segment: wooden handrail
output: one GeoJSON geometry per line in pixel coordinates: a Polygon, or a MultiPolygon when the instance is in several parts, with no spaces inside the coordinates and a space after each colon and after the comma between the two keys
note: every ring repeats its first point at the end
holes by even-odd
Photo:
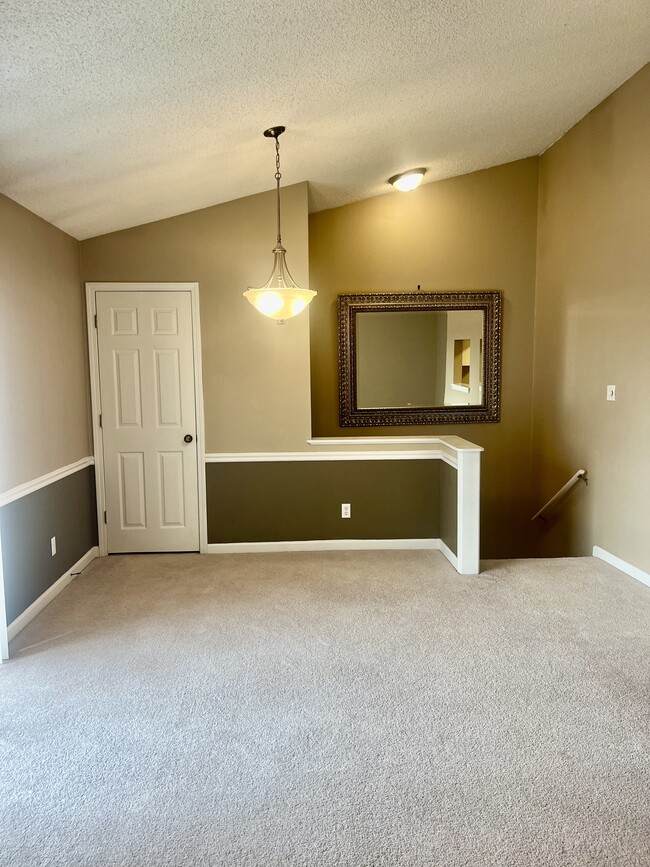
{"type": "Polygon", "coordinates": [[[565,495],[568,491],[577,481],[581,479],[588,485],[587,471],[584,469],[579,469],[562,487],[533,517],[530,521],[534,521],[541,516],[544,521],[543,515],[555,502],[565,495]]]}

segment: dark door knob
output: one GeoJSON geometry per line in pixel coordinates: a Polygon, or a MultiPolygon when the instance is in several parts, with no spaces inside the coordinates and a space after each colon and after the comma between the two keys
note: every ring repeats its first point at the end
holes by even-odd
{"type": "Polygon", "coordinates": [[[193,439],[192,435],[188,434],[184,436],[184,439],[185,443],[190,443],[194,440],[193,439]]]}

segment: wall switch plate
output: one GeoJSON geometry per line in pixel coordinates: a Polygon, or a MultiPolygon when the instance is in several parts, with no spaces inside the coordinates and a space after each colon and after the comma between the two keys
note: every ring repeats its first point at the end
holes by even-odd
{"type": "Polygon", "coordinates": [[[341,504],[341,518],[350,518],[351,516],[351,505],[349,504],[341,504]]]}
{"type": "Polygon", "coordinates": [[[608,401],[616,401],[616,385],[607,385],[606,396],[608,401]]]}
{"type": "Polygon", "coordinates": [[[51,549],[51,556],[55,556],[56,554],[56,538],[57,537],[53,536],[50,541],[51,549]]]}

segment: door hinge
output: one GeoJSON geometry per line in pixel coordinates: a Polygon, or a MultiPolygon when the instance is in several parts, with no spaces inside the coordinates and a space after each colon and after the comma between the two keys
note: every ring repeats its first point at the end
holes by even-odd
{"type": "Polygon", "coordinates": [[[100,412],[99,417],[99,427],[102,428],[103,426],[102,419],[102,415],[100,412]]]}
{"type": "Polygon", "coordinates": [[[105,509],[104,514],[104,523],[107,524],[107,512],[105,509]]]}
{"type": "Polygon", "coordinates": [[[97,330],[98,324],[98,319],[97,314],[94,314],[94,326],[97,330]]]}

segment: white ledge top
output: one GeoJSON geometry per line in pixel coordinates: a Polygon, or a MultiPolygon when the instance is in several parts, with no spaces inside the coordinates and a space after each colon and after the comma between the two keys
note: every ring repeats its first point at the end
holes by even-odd
{"type": "Polygon", "coordinates": [[[347,436],[349,437],[323,438],[313,438],[306,441],[311,446],[329,447],[338,446],[344,446],[348,448],[356,446],[405,446],[418,445],[445,446],[456,452],[480,452],[484,451],[483,447],[457,436],[445,436],[441,437],[421,436],[391,437],[387,436],[369,437],[347,436]]]}

